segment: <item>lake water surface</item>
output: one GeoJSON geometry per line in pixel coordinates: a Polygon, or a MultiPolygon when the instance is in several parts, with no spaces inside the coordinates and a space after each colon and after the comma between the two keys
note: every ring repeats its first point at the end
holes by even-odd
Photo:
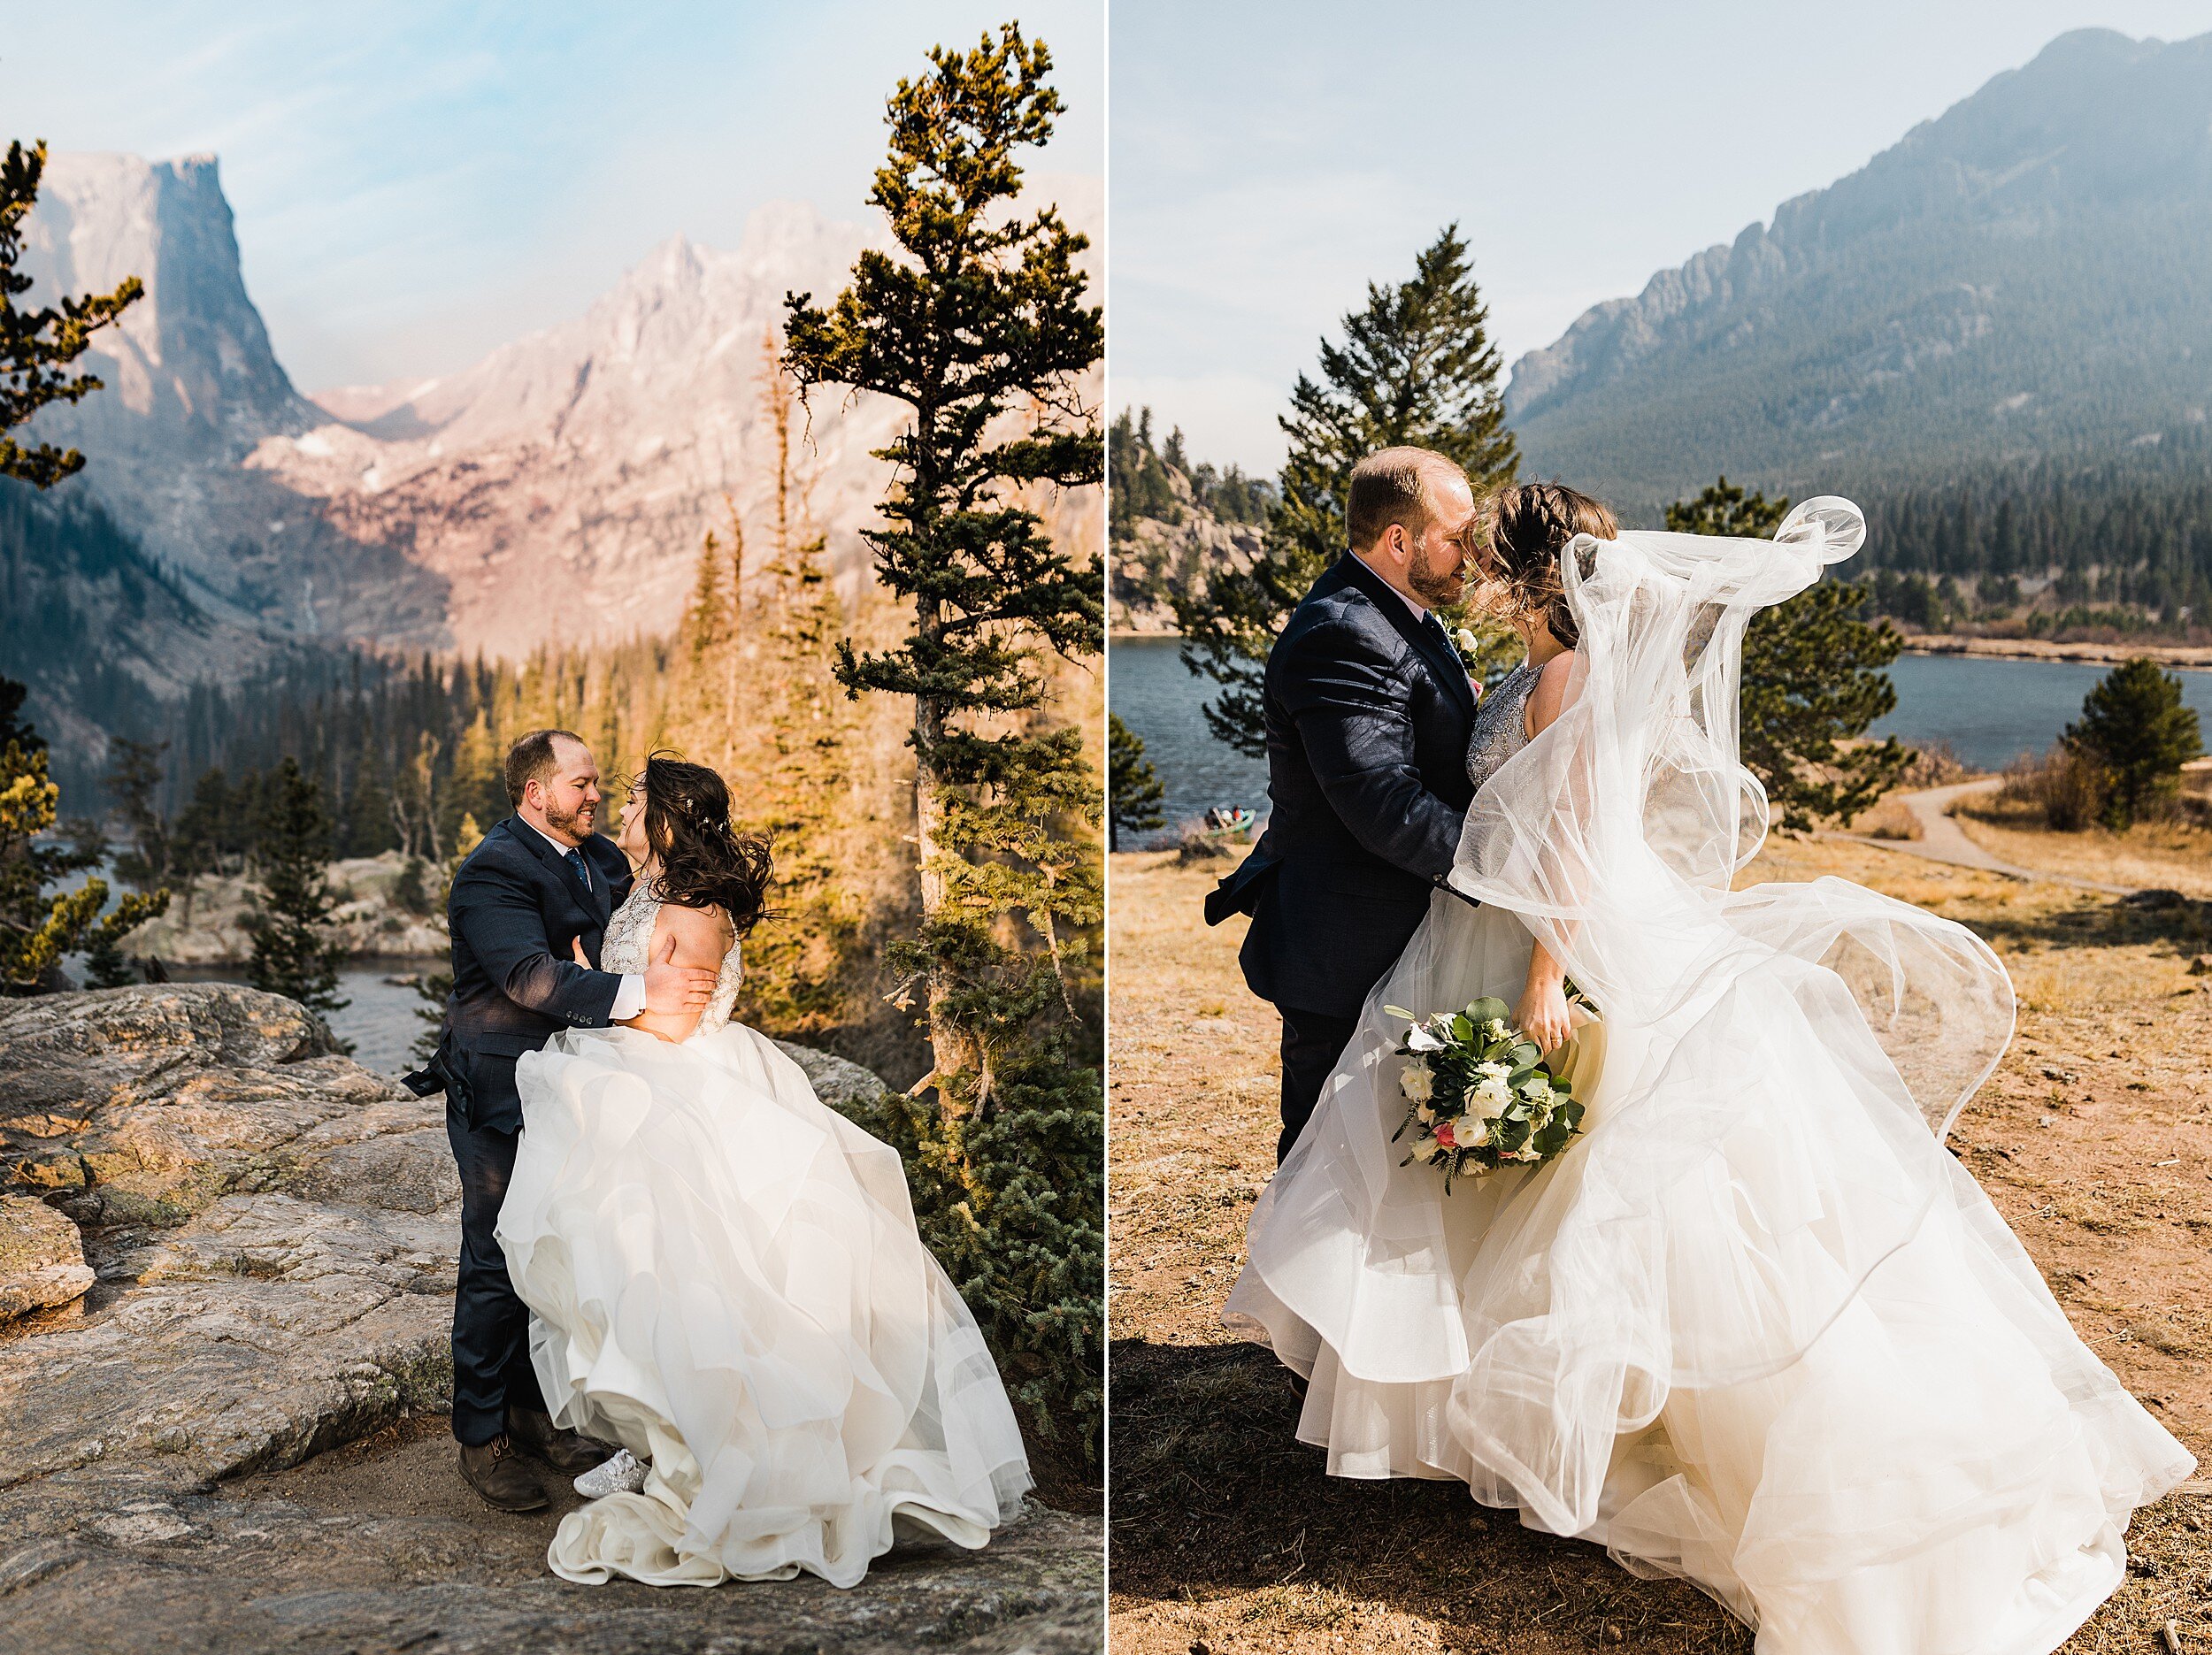
{"type": "MultiPolygon", "coordinates": [[[[362,957],[341,963],[337,992],[349,1003],[327,1019],[334,1033],[353,1045],[355,1060],[372,1070],[396,1077],[419,1066],[411,1054],[415,1041],[430,1027],[417,1014],[428,1005],[407,979],[448,969],[444,960],[362,957]]],[[[244,965],[189,967],[168,966],[173,981],[246,982],[244,965]]]]}
{"type": "MultiPolygon", "coordinates": [[[[1966,762],[1997,769],[2024,751],[2041,752],[2079,715],[2083,698],[2111,669],[2101,664],[1942,655],[1905,655],[1887,669],[1898,693],[1898,707],[1871,732],[1915,744],[1947,740],[1966,762]]],[[[1110,645],[1109,702],[1146,745],[1146,755],[1165,784],[1170,831],[1221,802],[1266,809],[1265,761],[1248,758],[1210,737],[1200,708],[1217,692],[1212,681],[1186,672],[1174,639],[1117,640],[1110,645]]],[[[2200,714],[2208,742],[2212,742],[2212,672],[2181,670],[2185,699],[2200,714]]]]}

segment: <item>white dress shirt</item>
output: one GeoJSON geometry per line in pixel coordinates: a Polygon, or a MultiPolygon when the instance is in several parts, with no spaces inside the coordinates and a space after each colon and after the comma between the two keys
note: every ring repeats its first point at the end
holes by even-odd
{"type": "MultiPolygon", "coordinates": [[[[626,1022],[645,1010],[646,989],[643,975],[636,973],[620,974],[619,985],[609,1017],[610,1023],[626,1022]]],[[[600,877],[592,870],[588,858],[583,858],[577,847],[564,843],[525,819],[526,824],[550,846],[565,862],[572,853],[582,861],[588,878],[600,877]]]]}
{"type": "Polygon", "coordinates": [[[1417,625],[1425,624],[1432,612],[1398,588],[1356,552],[1350,554],[1373,574],[1409,609],[1417,625]]]}

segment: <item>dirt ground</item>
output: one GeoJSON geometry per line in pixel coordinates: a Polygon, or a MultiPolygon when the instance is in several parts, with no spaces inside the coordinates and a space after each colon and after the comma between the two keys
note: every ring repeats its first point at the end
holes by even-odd
{"type": "MultiPolygon", "coordinates": [[[[1448,1483],[1333,1481],[1293,1435],[1297,1409],[1286,1374],[1263,1349],[1233,1340],[1218,1321],[1254,1199],[1273,1169],[1279,1023],[1243,987],[1234,961],[1242,920],[1208,931],[1199,904],[1226,863],[1193,868],[1164,853],[1114,857],[1111,910],[1111,1374],[1110,1630],[1115,1655],[1217,1655],[1267,1650],[1549,1652],[1614,1648],[1680,1655],[1749,1651],[1750,1636],[1692,1587],[1633,1579],[1591,1545],[1530,1533],[1448,1483]]],[[[1798,880],[1837,873],[1971,924],[2004,956],[2020,996],[2020,1030],[2000,1070],[1962,1116],[1953,1142],[2034,1256],[2083,1337],[2195,1453],[2212,1449],[2212,976],[2191,976],[2190,960],[2212,944],[2212,911],[2194,901],[2157,908],[1933,864],[1847,841],[1776,842],[1746,877],[1798,880]]],[[[2184,1652],[2212,1649],[2212,1485],[2201,1477],[2135,1519],[2130,1575],[2117,1594],[2066,1646],[2067,1655],[2163,1655],[2169,1621],[2184,1652]]],[[[2001,856],[2035,867],[2124,866],[2127,882],[2212,894],[2204,847],[2186,834],[2055,835],[1968,822],[2001,856]]]]}

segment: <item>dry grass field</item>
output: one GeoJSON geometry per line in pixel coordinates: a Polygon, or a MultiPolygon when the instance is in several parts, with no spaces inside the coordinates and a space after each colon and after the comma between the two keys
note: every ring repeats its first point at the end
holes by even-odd
{"type": "MultiPolygon", "coordinates": [[[[1495,1651],[1523,1655],[1594,1650],[1748,1655],[1750,1636],[1694,1589],[1631,1578],[1593,1546],[1530,1533],[1449,1483],[1332,1481],[1292,1435],[1297,1409],[1286,1374],[1264,1350],[1233,1340],[1218,1320],[1254,1198],[1272,1170],[1278,1023],[1243,987],[1234,962],[1242,921],[1208,931],[1199,904],[1218,872],[1163,853],[1114,857],[1111,925],[1111,1647],[1117,1655],[1208,1655],[1285,1651],[1495,1651]]],[[[2212,977],[2190,975],[2192,957],[2212,944],[2212,910],[2193,901],[2157,908],[1932,863],[1848,841],[1773,844],[1748,877],[1792,880],[1838,873],[1971,924],[2004,955],[2021,997],[2020,1031],[1999,1072],[1962,1117],[1953,1143],[2027,1245],[2085,1339],[2195,1452],[2212,1447],[2212,977]]],[[[2139,1515],[2130,1536],[2132,1572],[2116,1597],[2066,1646],[2066,1655],[2170,1655],[2162,1634],[2170,1621],[2184,1655],[2212,1649],[2212,1502],[2185,1490],[2139,1515]]],[[[2057,835],[1977,818],[1967,829],[2003,857],[2031,866],[2212,897],[2212,836],[2150,827],[2128,836],[2057,835]]]]}

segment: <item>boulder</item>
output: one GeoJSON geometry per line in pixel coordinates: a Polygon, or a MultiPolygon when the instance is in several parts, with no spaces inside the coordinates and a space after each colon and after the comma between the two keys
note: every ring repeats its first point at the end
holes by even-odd
{"type": "Polygon", "coordinates": [[[864,1067],[832,1054],[777,1039],[776,1046],[803,1068],[815,1093],[826,1104],[864,1123],[891,1094],[891,1090],[882,1079],[864,1067]]]}
{"type": "Polygon", "coordinates": [[[335,1054],[327,1027],[295,1001],[235,985],[210,984],[126,988],[13,1001],[0,1010],[0,1166],[7,1184],[82,1230],[83,1254],[103,1289],[96,1309],[0,1349],[0,1483],[100,1462],[157,1463],[178,1475],[204,1481],[295,1460],[440,1401],[449,1387],[449,1334],[459,1190],[443,1135],[442,1107],[335,1054]]]}
{"type": "Polygon", "coordinates": [[[35,1198],[0,1193],[0,1321],[69,1303],[81,1297],[95,1282],[94,1273],[86,1263],[80,1231],[69,1219],[35,1198]]]}

